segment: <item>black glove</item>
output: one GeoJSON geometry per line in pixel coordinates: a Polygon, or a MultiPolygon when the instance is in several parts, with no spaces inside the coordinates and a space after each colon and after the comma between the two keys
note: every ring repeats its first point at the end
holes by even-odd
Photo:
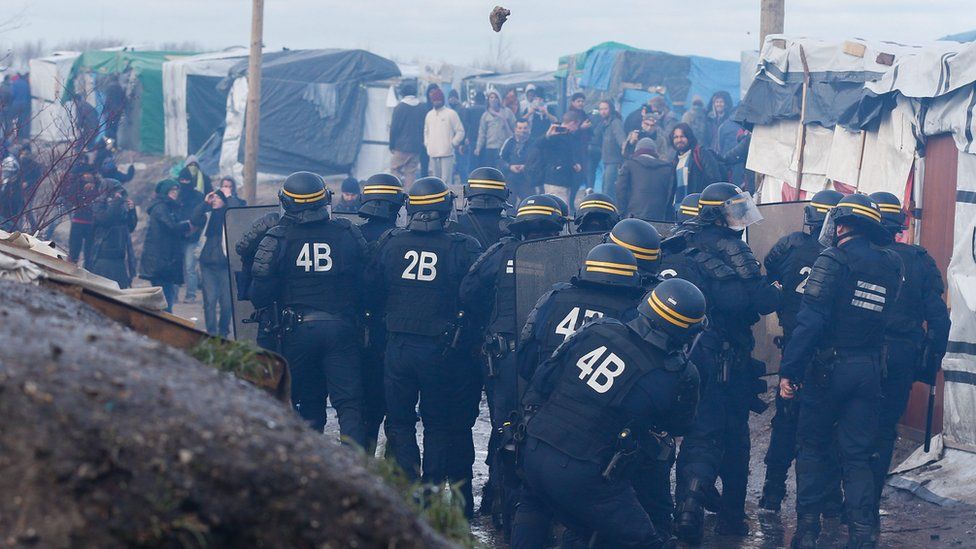
{"type": "Polygon", "coordinates": [[[915,381],[921,382],[930,385],[935,385],[938,372],[941,370],[941,365],[944,354],[933,352],[935,351],[926,351],[926,355],[920,367],[916,372],[915,381]]]}

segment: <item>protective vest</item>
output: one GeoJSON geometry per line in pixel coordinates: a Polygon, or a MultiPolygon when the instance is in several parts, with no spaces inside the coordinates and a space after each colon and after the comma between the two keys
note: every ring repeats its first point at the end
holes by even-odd
{"type": "Polygon", "coordinates": [[[277,272],[283,279],[281,287],[281,306],[308,307],[331,313],[355,315],[363,270],[363,261],[361,245],[348,220],[327,220],[289,225],[284,228],[284,240],[279,244],[284,250],[277,272]]]}
{"type": "Polygon", "coordinates": [[[540,307],[540,312],[544,312],[543,325],[533,327],[540,340],[540,356],[547,357],[571,335],[581,328],[586,321],[596,318],[612,318],[625,322],[632,319],[641,296],[639,289],[617,288],[577,282],[576,284],[561,284],[555,288],[546,303],[540,307]]]}
{"type": "Polygon", "coordinates": [[[358,226],[368,244],[378,241],[383,234],[389,230],[395,228],[395,220],[390,219],[376,218],[369,218],[363,223],[358,226]]]}
{"type": "Polygon", "coordinates": [[[899,291],[901,266],[896,255],[892,252],[863,245],[858,247],[831,248],[822,253],[831,257],[841,266],[834,281],[831,307],[832,311],[831,321],[826,331],[823,346],[852,351],[880,351],[883,343],[886,317],[899,291]]]}
{"type": "Polygon", "coordinates": [[[385,310],[387,331],[391,332],[429,336],[443,335],[452,330],[459,311],[458,296],[460,283],[466,271],[466,265],[458,260],[458,254],[463,254],[465,237],[455,233],[433,232],[417,232],[396,228],[382,245],[384,277],[388,288],[385,310]]]}
{"type": "Polygon", "coordinates": [[[499,267],[496,277],[494,301],[489,327],[489,333],[509,334],[513,337],[519,333],[519,329],[517,325],[516,304],[515,269],[515,256],[516,250],[521,241],[513,237],[506,237],[501,240],[502,246],[495,252],[499,257],[499,267]]]}
{"type": "Polygon", "coordinates": [[[612,453],[619,433],[634,422],[650,423],[650,418],[634,418],[624,411],[622,404],[627,395],[642,378],[662,366],[665,356],[660,350],[648,344],[623,324],[611,319],[601,319],[594,322],[567,343],[557,354],[558,370],[551,381],[553,386],[546,401],[528,423],[526,432],[576,459],[602,462],[612,453]]]}
{"type": "Polygon", "coordinates": [[[941,274],[926,268],[926,264],[933,264],[924,248],[917,246],[896,242],[888,247],[901,258],[903,269],[903,280],[897,300],[892,305],[886,328],[886,336],[922,343],[926,334],[923,328],[925,306],[923,302],[927,285],[937,284],[940,290],[942,285],[941,274]],[[931,278],[938,278],[934,282],[931,278]]]}
{"type": "Polygon", "coordinates": [[[784,335],[788,338],[796,326],[796,317],[801,305],[805,286],[813,265],[823,248],[816,237],[803,232],[795,232],[785,237],[773,248],[766,260],[767,273],[774,273],[782,286],[782,295],[779,308],[777,312],[779,323],[784,331],[784,335]]]}
{"type": "Polygon", "coordinates": [[[500,240],[507,231],[503,227],[512,219],[504,214],[504,210],[483,210],[477,209],[464,211],[458,217],[456,230],[461,233],[466,234],[478,240],[483,249],[487,249],[500,240]]]}

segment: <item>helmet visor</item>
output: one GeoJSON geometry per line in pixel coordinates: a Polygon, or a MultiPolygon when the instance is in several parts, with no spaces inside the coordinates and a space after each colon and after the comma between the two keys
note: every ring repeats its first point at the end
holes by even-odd
{"type": "Polygon", "coordinates": [[[728,227],[734,230],[743,230],[750,226],[762,220],[763,216],[759,211],[751,195],[747,192],[742,192],[725,201],[723,205],[723,211],[728,227]]]}
{"type": "Polygon", "coordinates": [[[822,226],[818,240],[821,245],[828,248],[836,245],[837,237],[836,209],[831,209],[826,215],[822,226]]]}

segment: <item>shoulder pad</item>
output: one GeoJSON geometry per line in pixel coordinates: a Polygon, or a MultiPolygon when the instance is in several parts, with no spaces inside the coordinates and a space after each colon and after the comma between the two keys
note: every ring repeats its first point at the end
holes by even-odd
{"type": "Polygon", "coordinates": [[[381,248],[385,245],[387,241],[396,236],[406,231],[407,230],[396,227],[393,227],[383,232],[377,240],[373,244],[373,248],[371,249],[377,250],[381,248]]]}
{"type": "Polygon", "coordinates": [[[739,239],[726,238],[720,240],[716,243],[716,247],[725,254],[728,261],[738,276],[745,279],[757,278],[761,276],[760,264],[753,254],[752,250],[746,243],[739,239]]]}
{"type": "Polygon", "coordinates": [[[706,273],[712,277],[719,280],[725,280],[737,277],[737,274],[732,268],[716,256],[702,250],[695,248],[690,248],[687,255],[706,273]]]}
{"type": "MultiPolygon", "coordinates": [[[[606,316],[594,318],[585,322],[584,327],[612,326],[624,326],[624,324],[618,319],[606,316]]],[[[582,329],[576,332],[582,331],[582,330],[582,329]]]]}
{"type": "Polygon", "coordinates": [[[281,226],[277,226],[270,230],[261,241],[255,254],[252,267],[252,274],[255,278],[270,277],[274,272],[274,261],[280,245],[281,236],[276,236],[272,233],[281,226]]]}
{"type": "Polygon", "coordinates": [[[805,245],[809,236],[805,233],[800,231],[796,231],[785,237],[785,239],[790,247],[801,247],[805,245]]]}
{"type": "Polygon", "coordinates": [[[677,253],[683,251],[687,246],[687,232],[680,230],[673,235],[665,239],[661,243],[662,250],[668,253],[677,253]]]}
{"type": "Polygon", "coordinates": [[[336,225],[343,228],[348,228],[354,226],[350,220],[345,218],[339,217],[331,217],[330,220],[332,222],[336,225]]]}
{"type": "Polygon", "coordinates": [[[839,248],[835,247],[827,248],[821,252],[820,257],[827,257],[840,264],[846,264],[847,262],[846,254],[839,248]]]}
{"type": "Polygon", "coordinates": [[[558,282],[551,287],[550,292],[557,292],[562,291],[573,288],[574,286],[573,284],[566,282],[558,282]]]}
{"type": "Polygon", "coordinates": [[[484,251],[472,265],[469,272],[476,272],[507,243],[505,238],[489,247],[488,249],[484,251]]]}
{"type": "Polygon", "coordinates": [[[553,294],[558,292],[557,284],[541,296],[537,301],[530,312],[524,325],[519,339],[520,343],[528,342],[532,339],[540,312],[548,303],[553,294]]]}
{"type": "Polygon", "coordinates": [[[823,251],[813,265],[804,290],[804,299],[808,299],[818,303],[824,303],[832,290],[836,279],[840,273],[842,268],[846,263],[846,256],[840,249],[832,247],[823,251]]]}
{"type": "Polygon", "coordinates": [[[919,260],[922,264],[922,270],[925,276],[925,282],[930,290],[940,294],[945,293],[945,286],[943,281],[941,272],[933,257],[925,249],[920,246],[916,246],[919,256],[919,260]]]}
{"type": "Polygon", "coordinates": [[[245,232],[235,245],[235,249],[238,255],[249,260],[250,260],[257,245],[269,229],[280,223],[281,215],[277,212],[270,212],[261,217],[253,223],[249,229],[245,232]]]}
{"type": "Polygon", "coordinates": [[[279,224],[269,229],[264,235],[275,239],[280,239],[285,238],[287,229],[285,226],[279,224]]]}

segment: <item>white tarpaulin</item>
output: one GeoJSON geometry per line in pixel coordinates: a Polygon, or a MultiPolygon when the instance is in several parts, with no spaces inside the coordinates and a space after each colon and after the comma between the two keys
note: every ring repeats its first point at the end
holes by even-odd
{"type": "Polygon", "coordinates": [[[351,175],[360,180],[364,180],[377,173],[389,171],[391,154],[389,148],[389,133],[393,109],[389,104],[391,87],[383,85],[367,85],[368,104],[366,108],[362,143],[351,175]]]}
{"type": "Polygon", "coordinates": [[[248,49],[241,47],[235,47],[224,51],[203,54],[174,60],[163,63],[162,70],[164,102],[165,152],[167,156],[183,157],[195,151],[188,151],[187,98],[187,75],[226,76],[229,69],[243,58],[248,56],[248,49]]]}
{"type": "Polygon", "coordinates": [[[66,105],[62,103],[62,95],[67,84],[73,63],[81,54],[77,52],[57,52],[49,56],[29,60],[31,92],[31,137],[44,141],[65,141],[73,136],[71,115],[66,105]]]}

